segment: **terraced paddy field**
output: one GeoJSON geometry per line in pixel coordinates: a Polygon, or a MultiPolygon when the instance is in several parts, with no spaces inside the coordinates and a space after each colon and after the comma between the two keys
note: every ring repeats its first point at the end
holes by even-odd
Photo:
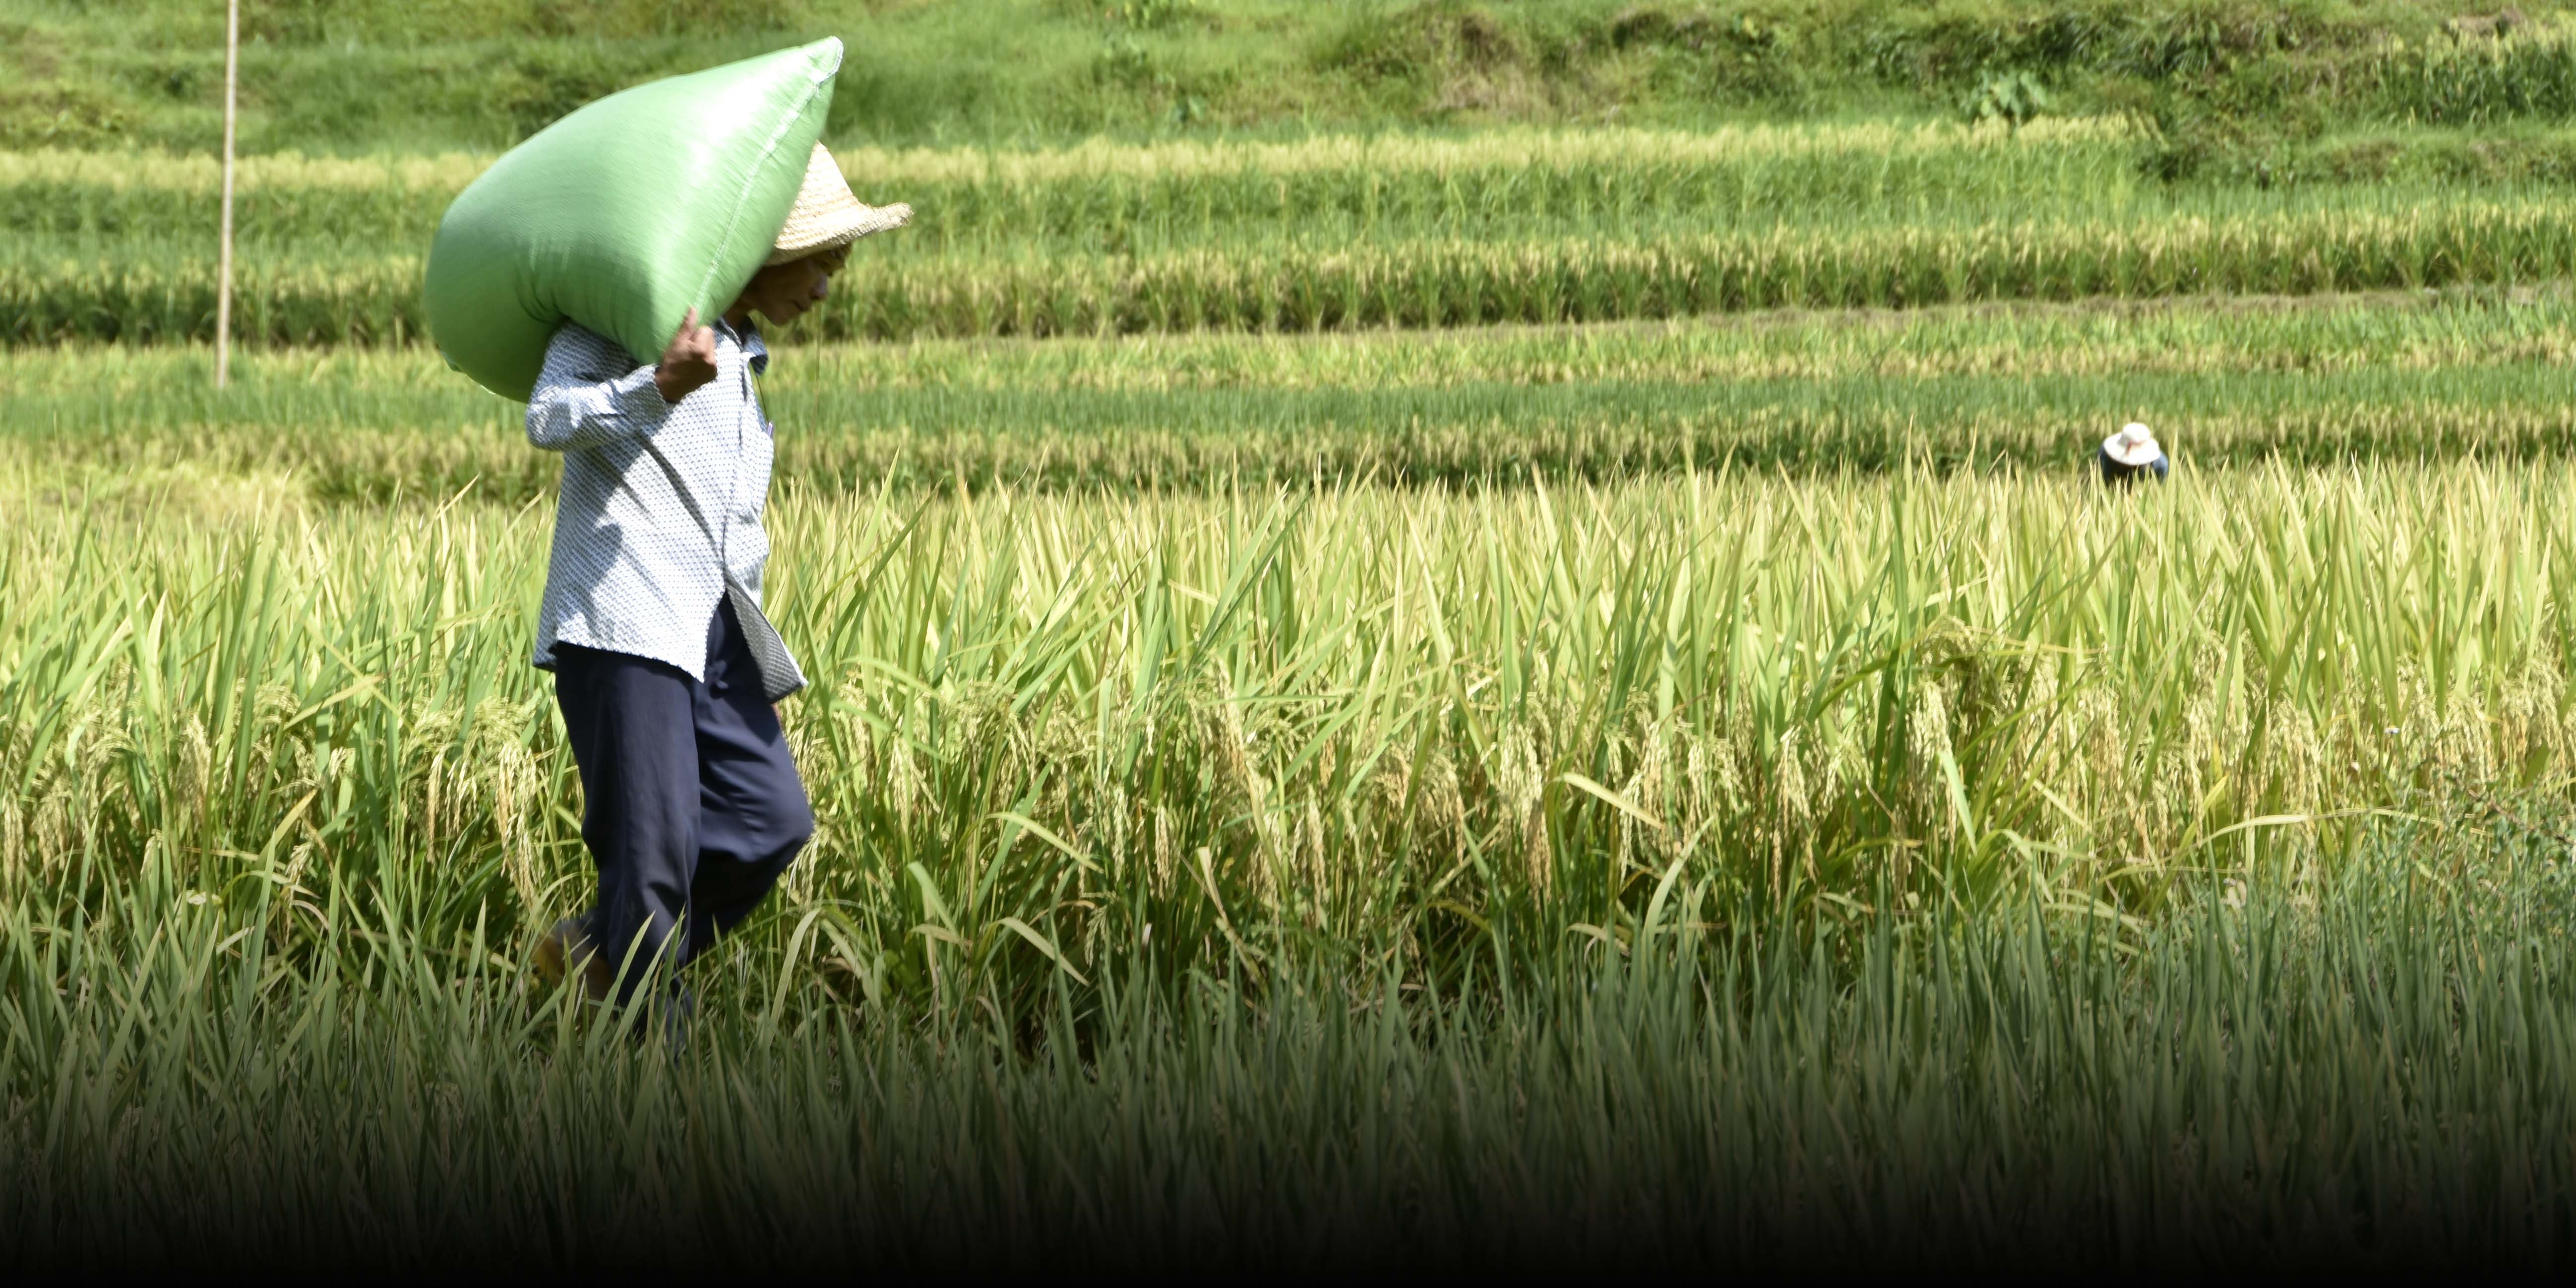
{"type": "MultiPolygon", "coordinates": [[[[2100,427],[2143,416],[2192,468],[2553,460],[2576,431],[2559,382],[2576,335],[2576,306],[2561,286],[2315,297],[2234,297],[1892,311],[1778,312],[1721,320],[1282,337],[1206,334],[1025,342],[829,342],[795,347],[764,386],[765,404],[783,425],[781,487],[825,493],[1003,488],[1048,492],[1358,482],[1454,487],[1752,470],[1818,475],[2010,467],[2072,484],[2100,427]]],[[[0,412],[0,442],[72,479],[154,472],[293,475],[297,493],[328,502],[454,495],[520,503],[546,494],[558,463],[526,447],[517,411],[450,373],[425,347],[282,349],[247,356],[234,389],[216,395],[206,349],[78,346],[0,352],[17,394],[0,412]]]]}
{"type": "Polygon", "coordinates": [[[768,604],[818,683],[785,709],[821,828],[782,896],[699,971],[686,1039],[637,1038],[526,977],[525,945],[587,896],[579,794],[545,677],[525,667],[557,464],[417,339],[412,257],[476,158],[260,161],[246,187],[248,345],[219,393],[205,344],[204,161],[42,152],[0,157],[0,327],[0,1225],[22,1264],[248,1258],[600,1268],[701,1253],[764,1266],[1119,1270],[1188,1265],[2405,1267],[2556,1264],[2576,1237],[2570,906],[2576,739],[2569,239],[2548,185],[2379,179],[2273,188],[2144,178],[2133,126],[2074,120],[2013,130],[1905,124],[847,154],[864,195],[915,199],[922,225],[868,248],[815,328],[785,338],[761,393],[780,430],[768,604]],[[2087,473],[2094,443],[2133,417],[2154,425],[2176,462],[2165,487],[2106,492],[2087,473]]]}
{"type": "MultiPolygon", "coordinates": [[[[854,151],[843,161],[864,195],[936,212],[871,255],[808,326],[823,338],[1054,336],[1205,330],[1287,332],[1635,320],[1786,307],[1897,307],[1999,300],[2372,290],[2564,278],[2576,252],[2548,182],[2424,173],[2407,156],[2447,156],[2469,137],[2428,129],[2389,142],[2380,163],[2392,178],[2286,186],[2162,184],[2140,177],[2137,127],[2074,120],[2028,126],[1764,126],[1711,135],[1644,131],[1517,132],[1455,140],[1098,146],[1056,151],[854,151]]],[[[0,341],[209,338],[215,280],[201,230],[213,224],[214,170],[204,159],[44,152],[0,155],[0,213],[23,232],[0,250],[0,341]]],[[[276,344],[403,344],[421,336],[417,278],[437,215],[484,159],[262,160],[244,171],[243,333],[276,344]]],[[[2570,148],[2562,131],[2514,140],[2547,155],[2570,148]]]]}

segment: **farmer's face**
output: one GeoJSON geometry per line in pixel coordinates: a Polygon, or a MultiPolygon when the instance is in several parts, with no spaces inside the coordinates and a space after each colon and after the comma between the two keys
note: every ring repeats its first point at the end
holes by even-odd
{"type": "Polygon", "coordinates": [[[741,298],[743,306],[776,326],[791,322],[827,297],[831,278],[846,261],[846,248],[836,249],[761,269],[746,287],[741,298]]]}

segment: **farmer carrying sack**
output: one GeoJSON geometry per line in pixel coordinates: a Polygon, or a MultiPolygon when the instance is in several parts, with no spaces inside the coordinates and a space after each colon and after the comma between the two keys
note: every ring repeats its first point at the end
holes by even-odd
{"type": "Polygon", "coordinates": [[[510,150],[458,195],[441,220],[427,263],[423,300],[432,338],[448,364],[497,394],[522,402],[529,397],[551,335],[567,319],[617,341],[644,362],[660,354],[692,308],[709,320],[732,302],[762,263],[793,204],[827,114],[843,46],[827,38],[813,44],[631,88],[576,110],[510,150]]]}

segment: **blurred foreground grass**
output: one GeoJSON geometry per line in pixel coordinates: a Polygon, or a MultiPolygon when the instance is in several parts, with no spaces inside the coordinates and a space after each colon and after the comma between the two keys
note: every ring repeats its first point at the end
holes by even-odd
{"type": "Polygon", "coordinates": [[[423,923],[419,870],[316,900],[256,881],[222,902],[184,898],[157,867],[82,918],[53,919],[14,896],[0,933],[0,1264],[13,1269],[638,1273],[709,1270],[1041,1273],[1308,1272],[1410,1265],[1458,1270],[2126,1270],[2302,1273],[2551,1268],[2567,1263],[2576,1196],[2567,816],[2528,825],[2510,808],[2370,826],[2348,862],[2303,881],[2203,879],[2153,924],[2017,900],[1967,916],[1938,903],[1710,931],[1661,906],[1622,953],[1582,936],[1512,954],[1554,964],[1423,990],[1393,960],[1353,981],[1227,970],[1156,985],[1150,956],[1007,1013],[973,1006],[928,1018],[841,1004],[807,963],[841,948],[807,936],[724,960],[685,1047],[637,1043],[524,989],[481,928],[423,923]],[[269,950],[272,916],[309,923],[318,943],[291,956],[269,950]]]}

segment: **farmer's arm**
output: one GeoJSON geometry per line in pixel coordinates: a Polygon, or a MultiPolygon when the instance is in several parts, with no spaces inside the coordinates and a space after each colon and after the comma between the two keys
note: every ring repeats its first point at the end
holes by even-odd
{"type": "Polygon", "coordinates": [[[658,364],[627,369],[632,360],[619,346],[586,332],[568,328],[549,346],[545,363],[531,396],[526,425],[529,442],[542,450],[562,451],[599,446],[626,438],[648,436],[660,427],[673,405],[716,375],[713,330],[698,326],[692,309],[658,364]]]}

